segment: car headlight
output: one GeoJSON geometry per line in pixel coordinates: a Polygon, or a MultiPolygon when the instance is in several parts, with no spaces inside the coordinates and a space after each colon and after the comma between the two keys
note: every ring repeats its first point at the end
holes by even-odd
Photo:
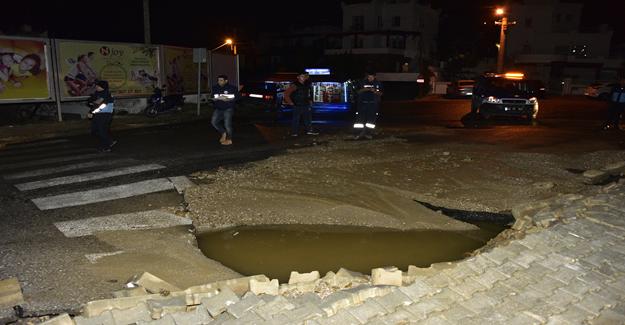
{"type": "Polygon", "coordinates": [[[499,99],[493,96],[489,96],[488,98],[487,96],[487,102],[490,103],[501,103],[501,99],[499,99]]]}
{"type": "Polygon", "coordinates": [[[537,99],[536,97],[533,97],[529,98],[530,105],[531,104],[535,104],[537,103],[537,99]]]}

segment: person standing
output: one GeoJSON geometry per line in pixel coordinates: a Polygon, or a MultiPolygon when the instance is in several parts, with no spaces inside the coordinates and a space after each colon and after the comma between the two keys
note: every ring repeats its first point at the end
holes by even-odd
{"type": "Polygon", "coordinates": [[[608,130],[612,129],[619,130],[620,119],[625,110],[625,76],[621,76],[619,83],[612,88],[610,94],[610,107],[608,113],[608,117],[607,121],[603,124],[603,130],[608,130]]]}
{"type": "Polygon", "coordinates": [[[240,97],[238,88],[228,83],[228,77],[225,75],[219,75],[217,78],[217,84],[213,86],[212,90],[213,98],[213,108],[214,108],[211,122],[213,126],[220,134],[220,143],[225,146],[232,145],[232,136],[233,130],[232,123],[232,119],[234,112],[236,99],[237,101],[240,97]]]}
{"type": "Polygon", "coordinates": [[[111,139],[110,130],[114,108],[114,99],[110,92],[108,82],[103,80],[97,80],[95,83],[95,92],[89,97],[88,104],[90,110],[88,117],[92,119],[91,124],[91,133],[99,139],[100,143],[98,149],[102,152],[110,152],[112,148],[117,142],[111,139]]]}
{"type": "Polygon", "coordinates": [[[284,100],[286,104],[293,107],[293,113],[291,131],[291,136],[296,137],[299,135],[300,120],[303,119],[304,127],[305,125],[307,135],[317,135],[319,134],[312,129],[312,93],[311,84],[308,80],[309,76],[307,72],[303,72],[297,75],[297,80],[290,85],[284,92],[284,100]]]}
{"type": "Polygon", "coordinates": [[[372,139],[377,119],[381,97],[383,93],[383,88],[381,83],[376,78],[375,73],[369,71],[357,87],[357,111],[353,128],[356,134],[355,139],[357,140],[363,138],[372,139]]]}

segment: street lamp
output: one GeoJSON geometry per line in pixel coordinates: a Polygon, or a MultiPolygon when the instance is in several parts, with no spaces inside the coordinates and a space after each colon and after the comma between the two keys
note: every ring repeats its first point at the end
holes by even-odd
{"type": "Polygon", "coordinates": [[[229,38],[227,39],[226,39],[224,43],[217,47],[209,51],[214,51],[222,47],[227,45],[231,45],[233,44],[233,40],[229,38]]]}
{"type": "Polygon", "coordinates": [[[495,22],[496,25],[500,25],[500,40],[498,48],[497,71],[497,73],[503,73],[504,62],[505,56],[505,51],[506,31],[509,25],[517,24],[514,22],[509,22],[508,18],[505,14],[505,9],[501,7],[497,7],[495,11],[495,15],[502,16],[501,20],[495,22]]]}

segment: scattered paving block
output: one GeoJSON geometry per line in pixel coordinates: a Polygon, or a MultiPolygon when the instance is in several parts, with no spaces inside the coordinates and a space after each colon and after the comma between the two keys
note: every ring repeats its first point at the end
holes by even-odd
{"type": "Polygon", "coordinates": [[[179,296],[167,299],[149,300],[147,302],[147,307],[149,308],[152,319],[159,319],[167,314],[178,312],[186,312],[187,308],[186,297],[184,296],[179,296]]]}
{"type": "Polygon", "coordinates": [[[87,318],[83,316],[77,316],[73,319],[76,325],[94,325],[111,324],[115,324],[112,314],[109,310],[97,316],[87,318]]]}
{"type": "Polygon", "coordinates": [[[164,299],[164,297],[158,294],[152,294],[144,296],[128,297],[108,299],[99,300],[91,301],[86,303],[82,311],[82,315],[86,317],[91,317],[99,315],[105,311],[116,309],[126,309],[131,308],[142,302],[152,299],[164,299]]]}
{"type": "Polygon", "coordinates": [[[209,315],[208,311],[200,306],[191,311],[187,312],[182,312],[174,313],[170,314],[174,320],[176,324],[185,324],[204,325],[209,323],[213,321],[213,318],[209,315]]]}
{"type": "Polygon", "coordinates": [[[292,310],[287,313],[293,321],[297,322],[301,322],[315,318],[322,317],[325,315],[325,312],[316,305],[311,303],[307,303],[302,306],[298,308],[292,310]]]}
{"type": "Polygon", "coordinates": [[[122,290],[116,291],[113,292],[113,296],[116,298],[131,297],[142,296],[150,294],[146,291],[146,289],[142,287],[135,287],[133,288],[127,288],[122,290]]]}
{"type": "Polygon", "coordinates": [[[616,162],[609,165],[603,168],[603,172],[604,171],[612,176],[620,176],[621,174],[625,172],[625,161],[619,161],[621,162],[616,162]]]}
{"type": "Polygon", "coordinates": [[[249,282],[252,279],[262,282],[269,281],[269,279],[264,275],[256,275],[252,276],[220,281],[202,285],[190,287],[184,290],[185,294],[190,294],[212,292],[217,289],[224,287],[228,287],[238,295],[241,296],[250,291],[249,282]]]}
{"type": "Polygon", "coordinates": [[[136,275],[127,282],[138,285],[144,288],[150,293],[159,293],[164,291],[169,292],[180,291],[180,289],[173,285],[167,282],[148,272],[145,272],[138,276],[136,275]]]}
{"type": "Polygon", "coordinates": [[[401,306],[405,306],[409,305],[413,303],[412,299],[405,294],[401,290],[396,289],[383,296],[373,298],[374,301],[378,302],[381,306],[385,308],[388,313],[393,313],[397,308],[401,306]]]}
{"type": "Polygon", "coordinates": [[[265,294],[270,295],[274,295],[274,296],[279,294],[279,283],[277,279],[274,279],[270,281],[259,281],[255,279],[250,279],[249,282],[250,291],[256,295],[265,294]]]}
{"type": "Polygon", "coordinates": [[[264,304],[260,305],[253,309],[254,312],[266,320],[272,320],[273,315],[276,315],[286,310],[291,310],[295,309],[295,305],[286,298],[281,296],[276,296],[270,301],[264,304]]]}
{"type": "Polygon", "coordinates": [[[186,304],[189,306],[195,305],[199,305],[200,304],[202,299],[207,298],[209,298],[215,296],[219,294],[220,290],[215,288],[216,289],[211,290],[211,291],[188,294],[185,295],[186,304]]]}
{"type": "Polygon", "coordinates": [[[354,299],[354,295],[343,291],[338,291],[328,296],[322,300],[319,306],[326,314],[328,317],[334,315],[340,310],[355,305],[354,299]]]}
{"type": "Polygon", "coordinates": [[[264,301],[254,294],[246,294],[240,301],[234,304],[227,307],[226,311],[236,318],[240,318],[248,311],[260,305],[265,303],[264,301]]]}
{"type": "Polygon", "coordinates": [[[65,313],[41,323],[43,325],[74,325],[75,323],[67,313],[65,313]]]}
{"type": "Polygon", "coordinates": [[[21,287],[17,278],[8,278],[10,279],[0,280],[0,307],[8,307],[10,308],[21,304],[25,302],[22,295],[21,287]]]}
{"type": "Polygon", "coordinates": [[[609,173],[603,171],[597,170],[588,170],[583,173],[584,181],[584,183],[594,185],[602,183],[609,179],[610,175],[609,173]]]}
{"type": "Polygon", "coordinates": [[[328,283],[332,286],[341,288],[352,287],[360,284],[369,283],[369,278],[365,275],[361,273],[352,271],[342,268],[341,267],[334,277],[334,283],[328,283]]]}
{"type": "Polygon", "coordinates": [[[323,325],[327,324],[350,325],[359,325],[361,324],[353,315],[346,311],[342,310],[328,318],[320,318],[315,320],[323,325]]]}
{"type": "Polygon", "coordinates": [[[352,301],[357,304],[366,301],[367,299],[384,296],[390,293],[394,287],[388,286],[378,286],[364,285],[360,285],[360,286],[353,288],[343,290],[342,292],[352,295],[352,301]]]}
{"type": "Polygon", "coordinates": [[[204,306],[212,317],[215,317],[220,314],[224,312],[228,306],[235,304],[240,301],[239,297],[231,290],[225,286],[218,295],[208,298],[202,299],[201,302],[202,306],[204,306]]]}
{"type": "Polygon", "coordinates": [[[440,289],[435,288],[431,286],[425,282],[420,280],[415,280],[415,282],[408,286],[397,288],[409,297],[414,301],[418,301],[422,297],[428,295],[432,295],[440,292],[440,289]]]}
{"type": "Polygon", "coordinates": [[[385,285],[402,286],[403,280],[402,271],[394,267],[390,268],[376,268],[372,270],[372,285],[385,285]]]}
{"type": "Polygon", "coordinates": [[[293,271],[291,271],[289,279],[288,284],[295,284],[300,283],[313,282],[320,279],[320,276],[319,271],[313,271],[309,273],[300,273],[293,271]]]}
{"type": "Polygon", "coordinates": [[[148,321],[152,320],[151,313],[146,303],[141,303],[136,306],[132,308],[121,310],[115,309],[111,311],[112,316],[116,324],[131,324],[135,323],[139,321],[148,321]]]}
{"type": "Polygon", "coordinates": [[[161,318],[157,320],[145,321],[140,321],[135,324],[139,325],[177,325],[173,317],[173,316],[168,314],[161,318]]]}
{"type": "Polygon", "coordinates": [[[321,301],[321,299],[317,294],[313,293],[306,293],[293,298],[290,300],[295,304],[301,306],[305,305],[309,303],[315,305],[319,305],[321,301]]]}
{"type": "Polygon", "coordinates": [[[288,292],[305,293],[314,292],[321,280],[315,280],[317,281],[304,282],[300,282],[292,284],[284,284],[280,285],[279,290],[279,294],[284,294],[288,292]]]}
{"type": "Polygon", "coordinates": [[[363,324],[366,324],[370,318],[384,315],[387,313],[386,309],[379,304],[373,300],[369,300],[357,306],[345,309],[363,324]]]}

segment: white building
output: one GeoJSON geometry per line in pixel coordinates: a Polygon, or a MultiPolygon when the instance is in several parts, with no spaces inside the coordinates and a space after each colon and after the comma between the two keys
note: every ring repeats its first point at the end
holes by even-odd
{"type": "Polygon", "coordinates": [[[415,70],[420,60],[432,57],[436,50],[436,40],[438,32],[438,21],[440,12],[428,6],[420,4],[418,0],[352,0],[342,2],[343,16],[343,31],[339,36],[339,42],[335,42],[337,48],[326,48],[325,55],[351,54],[365,57],[376,62],[377,67],[386,71],[406,72],[415,70]]]}
{"type": "Polygon", "coordinates": [[[521,68],[531,78],[540,79],[550,84],[551,90],[559,91],[560,85],[565,81],[581,85],[597,80],[606,80],[615,79],[617,71],[623,60],[617,59],[610,59],[610,45],[613,32],[605,26],[600,26],[596,32],[580,32],[580,21],[583,5],[579,3],[562,2],[558,0],[526,0],[522,3],[513,3],[507,9],[509,20],[517,23],[509,27],[506,48],[508,59],[517,67],[521,68]]]}

